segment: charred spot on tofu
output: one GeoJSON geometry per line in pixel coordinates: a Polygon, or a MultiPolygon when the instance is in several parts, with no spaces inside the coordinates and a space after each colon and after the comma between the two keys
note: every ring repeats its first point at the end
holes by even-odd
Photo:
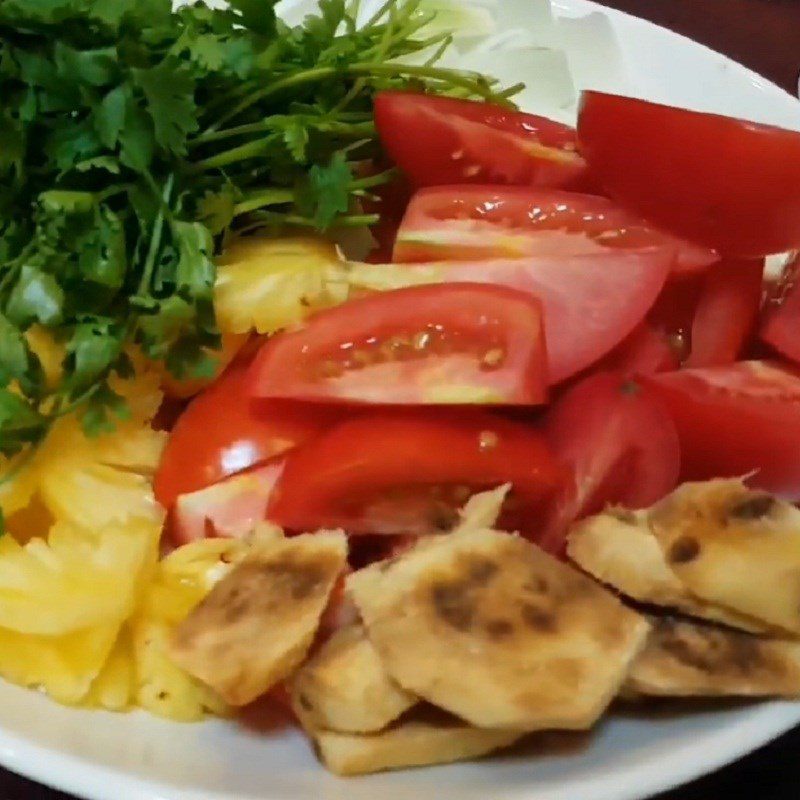
{"type": "Polygon", "coordinates": [[[694,538],[690,536],[683,536],[673,542],[669,549],[668,558],[670,563],[677,564],[683,564],[688,563],[694,560],[700,555],[701,549],[699,542],[694,538]]]}
{"type": "Polygon", "coordinates": [[[767,494],[758,494],[741,500],[737,500],[728,511],[728,518],[740,521],[753,521],[765,518],[771,515],[779,505],[777,499],[771,495],[767,494]]]}

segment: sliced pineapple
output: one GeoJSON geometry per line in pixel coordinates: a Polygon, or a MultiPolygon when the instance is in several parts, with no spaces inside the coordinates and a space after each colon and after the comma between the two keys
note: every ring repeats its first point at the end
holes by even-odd
{"type": "Polygon", "coordinates": [[[153,496],[151,483],[167,434],[152,430],[150,423],[161,402],[158,375],[146,374],[129,381],[112,380],[114,390],[127,399],[131,413],[130,419],[120,422],[112,432],[93,438],[86,438],[76,417],[66,416],[56,422],[40,446],[26,460],[1,466],[4,475],[8,469],[16,470],[8,482],[0,485],[0,507],[7,517],[27,507],[38,496],[54,518],[92,530],[98,529],[109,523],[135,516],[157,517],[160,513],[153,496]]]}
{"type": "Polygon", "coordinates": [[[246,333],[254,329],[259,333],[271,333],[302,321],[310,312],[338,304],[347,299],[348,285],[343,273],[343,265],[335,245],[322,239],[304,238],[271,239],[262,237],[247,237],[233,241],[219,260],[214,302],[220,329],[227,333],[246,333]]]}
{"type": "Polygon", "coordinates": [[[128,710],[135,705],[135,669],[130,628],[126,623],[120,631],[104,665],[92,684],[81,704],[85,706],[119,712],[128,710]]]}
{"type": "Polygon", "coordinates": [[[60,383],[63,372],[63,361],[67,352],[64,344],[56,340],[50,331],[39,325],[33,325],[24,333],[29,349],[38,357],[44,373],[47,389],[53,389],[60,383]]]}
{"type": "Polygon", "coordinates": [[[115,622],[58,636],[24,634],[0,627],[0,676],[11,682],[22,686],[41,689],[56,701],[66,704],[76,704],[83,701],[107,660],[118,634],[119,624],[115,622]]]}
{"type": "Polygon", "coordinates": [[[51,529],[48,539],[35,538],[22,546],[12,537],[0,538],[0,626],[22,633],[52,635],[60,635],[99,625],[120,625],[133,611],[144,573],[155,563],[160,524],[158,520],[133,518],[122,524],[115,524],[91,533],[67,523],[58,523],[51,529]]]}

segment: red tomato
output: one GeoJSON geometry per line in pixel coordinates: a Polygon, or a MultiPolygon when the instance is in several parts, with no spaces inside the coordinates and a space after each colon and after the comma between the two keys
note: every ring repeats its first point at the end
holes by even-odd
{"type": "Polygon", "coordinates": [[[590,91],[584,93],[578,127],[579,147],[593,174],[610,195],[663,228],[729,256],[759,257],[800,247],[800,133],[721,116],[679,109],[639,100],[590,91]]]}
{"type": "Polygon", "coordinates": [[[228,476],[268,460],[316,434],[330,424],[332,412],[280,401],[254,402],[246,391],[249,386],[246,363],[236,363],[208,388],[193,400],[174,426],[166,445],[154,482],[155,498],[166,508],[171,507],[178,495],[193,492],[218,482],[228,476]]]}
{"type": "Polygon", "coordinates": [[[687,272],[705,269],[718,259],[714,252],[656,230],[650,224],[603,197],[535,187],[471,186],[447,186],[419,190],[411,200],[399,230],[394,251],[394,262],[409,262],[523,257],[540,255],[551,256],[606,253],[610,250],[664,247],[676,253],[674,271],[687,272]]]}
{"type": "Polygon", "coordinates": [[[691,353],[686,363],[688,367],[706,367],[732,363],[739,358],[755,327],[761,303],[764,261],[760,260],[724,260],[711,269],[705,279],[702,291],[700,295],[691,329],[691,353]]]}
{"type": "Polygon", "coordinates": [[[545,118],[518,112],[493,104],[403,92],[390,91],[378,94],[375,101],[375,119],[382,142],[387,152],[416,187],[466,183],[533,185],[561,188],[578,188],[586,184],[586,165],[576,151],[576,135],[574,129],[545,118]]]}
{"type": "Polygon", "coordinates": [[[268,518],[286,527],[299,530],[313,530],[319,527],[341,527],[353,533],[407,534],[422,535],[449,528],[456,518],[456,510],[471,492],[511,482],[515,500],[520,509],[530,509],[559,487],[564,479],[564,470],[555,462],[541,435],[532,427],[480,412],[436,414],[431,412],[393,413],[387,411],[344,422],[290,455],[269,504],[268,518]]]}
{"type": "Polygon", "coordinates": [[[466,262],[442,262],[431,264],[392,265],[393,275],[402,283],[402,274],[407,273],[409,282],[480,282],[522,290],[538,298],[543,306],[550,384],[556,384],[587,368],[609,352],[636,328],[657,298],[670,269],[671,255],[662,249],[656,248],[640,251],[619,251],[608,254],[466,262]]]}
{"type": "Polygon", "coordinates": [[[643,378],[660,396],[669,409],[678,429],[683,457],[682,475],[685,480],[703,480],[711,478],[754,475],[748,482],[757,487],[795,500],[800,499],[800,379],[798,373],[768,362],[752,361],[704,369],[683,370],[643,378]]]}
{"type": "Polygon", "coordinates": [[[232,476],[209,487],[177,496],[172,509],[170,523],[170,532],[176,545],[208,537],[221,537],[236,538],[244,536],[251,532],[256,524],[264,519],[271,492],[283,468],[283,460],[279,459],[262,467],[232,476]]]}
{"type": "Polygon", "coordinates": [[[643,322],[616,348],[604,359],[601,366],[603,370],[615,371],[628,376],[674,370],[680,367],[679,353],[670,336],[663,330],[648,322],[643,322]]]}
{"type": "Polygon", "coordinates": [[[800,363],[800,281],[800,254],[784,272],[784,278],[775,298],[769,303],[761,331],[761,338],[783,355],[795,362],[800,363]]]}
{"type": "Polygon", "coordinates": [[[547,398],[547,364],[540,303],[525,292],[477,283],[414,287],[362,297],[313,316],[302,329],[275,336],[262,347],[252,367],[252,391],[258,397],[405,404],[479,403],[538,404],[547,398]]]}
{"type": "Polygon", "coordinates": [[[600,511],[608,503],[619,503],[631,508],[646,507],[666,495],[677,485],[680,469],[680,449],[675,425],[652,391],[616,373],[597,373],[574,386],[554,404],[545,421],[544,433],[554,452],[572,471],[573,479],[558,496],[546,521],[540,541],[541,546],[552,552],[562,553],[568,528],[573,521],[600,511]]]}

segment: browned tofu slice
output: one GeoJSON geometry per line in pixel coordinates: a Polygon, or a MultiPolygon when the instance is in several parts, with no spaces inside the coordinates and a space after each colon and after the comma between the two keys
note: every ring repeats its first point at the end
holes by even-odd
{"type": "Polygon", "coordinates": [[[357,622],[336,632],[296,674],[292,684],[292,700],[295,711],[307,727],[350,733],[373,733],[384,729],[417,703],[417,698],[404,690],[390,677],[373,645],[366,636],[363,626],[357,622]]]}
{"type": "Polygon", "coordinates": [[[677,610],[694,617],[724,623],[743,630],[758,632],[769,630],[769,626],[740,613],[705,601],[694,595],[671,568],[659,542],[651,530],[648,512],[612,508],[577,524],[570,532],[567,551],[570,558],[591,576],[637,602],[655,605],[677,610]]]}
{"type": "Polygon", "coordinates": [[[360,611],[370,637],[389,672],[402,687],[480,728],[534,730],[554,728],[585,729],[594,723],[617,692],[632,661],[644,643],[650,625],[595,582],[516,535],[484,530],[466,530],[446,536],[432,537],[399,558],[363,569],[348,578],[348,589],[360,611]]]}
{"type": "Polygon", "coordinates": [[[650,526],[672,571],[692,594],[705,602],[757,620],[765,625],[800,636],[800,510],[768,494],[748,490],[740,480],[717,480],[703,483],[686,484],[651,509],[649,514],[650,526]]]}
{"type": "Polygon", "coordinates": [[[345,567],[348,541],[342,532],[320,532],[262,542],[215,586],[206,598],[175,630],[170,651],[172,658],[188,672],[211,687],[230,704],[237,706],[249,703],[289,676],[304,659],[313,640],[333,586],[345,567]]]}
{"type": "Polygon", "coordinates": [[[800,697],[800,643],[796,641],[772,639],[701,623],[666,618],[656,620],[646,646],[634,662],[625,685],[625,691],[638,695],[685,697],[697,696],[784,697],[800,697]]]}
{"type": "Polygon", "coordinates": [[[308,730],[321,760],[328,769],[338,775],[351,776],[404,768],[426,766],[475,759],[512,744],[525,734],[518,731],[476,729],[461,721],[442,715],[425,715],[420,718],[404,720],[383,732],[369,735],[358,735],[316,730],[308,730]]]}

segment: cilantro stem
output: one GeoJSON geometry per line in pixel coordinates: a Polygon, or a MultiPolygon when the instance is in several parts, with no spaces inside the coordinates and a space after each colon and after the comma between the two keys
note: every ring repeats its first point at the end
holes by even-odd
{"type": "Polygon", "coordinates": [[[504,101],[492,88],[492,82],[477,73],[440,68],[424,65],[412,65],[395,62],[387,63],[366,62],[340,67],[320,67],[296,73],[253,92],[248,95],[215,123],[207,129],[206,133],[214,132],[252,106],[282,91],[329,78],[343,75],[364,76],[380,75],[394,77],[411,76],[438,80],[456,87],[467,89],[486,100],[504,101]]]}
{"type": "Polygon", "coordinates": [[[217,169],[261,155],[275,142],[275,134],[234,147],[215,155],[190,164],[189,169],[190,173],[195,173],[213,169],[217,169]]]}
{"type": "MultiPolygon", "coordinates": [[[[246,124],[216,131],[209,131],[199,135],[189,142],[190,147],[198,146],[229,138],[255,133],[261,133],[270,132],[280,128],[280,124],[270,118],[261,122],[246,124]]],[[[367,135],[374,133],[374,125],[371,114],[358,114],[360,122],[347,122],[322,118],[308,122],[308,127],[319,126],[327,132],[333,132],[342,134],[367,135]]]]}
{"type": "MultiPolygon", "coordinates": [[[[161,244],[166,213],[163,205],[162,205],[155,220],[144,267],[139,283],[137,295],[143,295],[149,293],[157,255],[161,244]]],[[[164,204],[168,204],[174,181],[174,175],[170,174],[166,182],[164,189],[160,198],[164,204]]]]}
{"type": "Polygon", "coordinates": [[[254,194],[235,205],[233,211],[235,217],[258,209],[270,205],[280,205],[293,202],[295,196],[293,191],[289,189],[269,189],[254,194]]]}
{"type": "MultiPolygon", "coordinates": [[[[240,234],[251,232],[263,227],[276,224],[317,229],[318,225],[315,220],[294,214],[266,211],[258,211],[253,215],[254,222],[238,230],[240,234]]],[[[376,224],[381,219],[378,214],[363,214],[339,217],[330,228],[368,227],[376,224]]]]}

